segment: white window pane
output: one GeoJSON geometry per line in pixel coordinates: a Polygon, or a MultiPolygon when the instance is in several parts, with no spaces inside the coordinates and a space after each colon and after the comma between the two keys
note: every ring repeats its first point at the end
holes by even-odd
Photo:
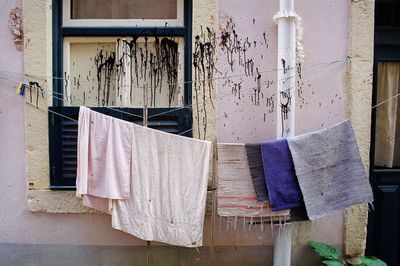
{"type": "Polygon", "coordinates": [[[183,84],[178,84],[183,82],[183,38],[156,38],[152,37],[128,38],[98,38],[94,37],[86,38],[75,37],[77,38],[67,38],[64,47],[64,67],[66,80],[64,84],[64,98],[66,106],[77,106],[81,105],[92,106],[102,106],[143,107],[143,86],[147,83],[148,91],[147,103],[149,107],[158,107],[181,106],[183,102],[183,84]]]}
{"type": "Polygon", "coordinates": [[[81,105],[94,106],[100,106],[115,105],[116,91],[115,50],[115,42],[100,42],[98,43],[71,43],[69,50],[69,58],[64,58],[66,68],[64,76],[66,80],[64,83],[64,105],[69,106],[77,106],[81,105]]]}

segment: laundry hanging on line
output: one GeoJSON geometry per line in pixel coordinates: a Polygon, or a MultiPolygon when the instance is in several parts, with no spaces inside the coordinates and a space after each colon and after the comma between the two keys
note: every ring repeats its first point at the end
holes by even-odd
{"type": "Polygon", "coordinates": [[[132,197],[127,200],[119,200],[113,201],[112,216],[112,227],[131,234],[145,240],[156,241],[187,247],[195,247],[202,246],[204,217],[205,213],[211,146],[211,142],[184,137],[132,124],[133,130],[132,168],[131,183],[132,197]]]}
{"type": "Polygon", "coordinates": [[[269,192],[269,200],[273,210],[277,210],[276,211],[284,209],[297,208],[301,207],[303,203],[302,195],[300,190],[288,144],[286,139],[281,139],[279,140],[262,142],[260,145],[261,149],[262,161],[266,186],[269,192]]]}
{"type": "Polygon", "coordinates": [[[230,217],[234,217],[265,218],[266,221],[287,221],[290,217],[290,210],[273,211],[268,201],[259,202],[256,195],[248,162],[245,144],[240,144],[218,143],[217,187],[217,212],[219,216],[230,217]]]}
{"type": "Polygon", "coordinates": [[[20,82],[17,88],[16,93],[17,94],[23,96],[25,92],[25,89],[26,85],[24,83],[20,82]]]}
{"type": "MultiPolygon", "coordinates": [[[[247,153],[247,159],[250,167],[253,180],[255,191],[260,191],[267,190],[267,186],[266,181],[269,181],[273,194],[270,199],[271,207],[273,210],[282,209],[283,206],[290,207],[290,219],[286,222],[295,222],[309,220],[307,215],[302,196],[295,172],[287,142],[281,142],[285,140],[279,140],[275,143],[270,141],[259,144],[245,144],[247,153]],[[266,170],[264,168],[263,163],[267,161],[266,170]],[[262,150],[264,154],[264,161],[262,155],[262,150]],[[251,147],[250,154],[248,147],[251,147]],[[270,178],[266,178],[267,174],[270,178]],[[261,150],[261,145],[264,149],[261,150]]],[[[269,199],[267,194],[267,200],[269,199]]]]}
{"type": "Polygon", "coordinates": [[[287,140],[292,155],[296,173],[304,200],[308,217],[312,220],[323,217],[334,211],[341,210],[352,205],[363,203],[369,203],[373,201],[373,193],[363,166],[358,147],[350,120],[347,120],[338,124],[313,132],[306,134],[288,138],[287,140]]]}
{"type": "Polygon", "coordinates": [[[83,133],[78,135],[78,175],[82,175],[77,180],[77,196],[84,195],[84,204],[88,206],[111,214],[113,227],[145,240],[162,242],[170,244],[188,247],[195,247],[202,246],[203,225],[204,220],[211,147],[211,142],[179,136],[140,126],[95,112],[82,106],[80,112],[90,115],[88,120],[85,115],[79,116],[78,131],[83,133]],[[98,173],[102,169],[109,173],[104,175],[96,174],[93,182],[91,173],[98,173]],[[116,169],[120,164],[117,159],[121,159],[121,171],[116,169]],[[88,147],[80,144],[89,143],[88,147]],[[96,149],[91,149],[96,145],[96,149]]]}
{"type": "Polygon", "coordinates": [[[243,210],[253,209],[251,216],[257,217],[258,213],[254,213],[254,205],[255,195],[260,183],[256,178],[249,178],[259,174],[249,170],[256,165],[260,170],[260,159],[262,164],[268,197],[268,201],[259,201],[257,207],[266,202],[271,210],[290,209],[290,218],[288,222],[308,220],[314,220],[355,204],[373,202],[373,197],[371,188],[366,176],[350,121],[349,120],[321,130],[287,139],[263,142],[259,144],[261,156],[256,155],[257,149],[253,149],[257,144],[253,144],[252,154],[242,152],[242,147],[250,147],[250,144],[218,144],[218,215],[223,216],[245,216],[250,213],[243,210]],[[253,198],[243,196],[253,195],[253,198]],[[254,184],[249,185],[249,181],[254,184]]]}
{"type": "Polygon", "coordinates": [[[85,107],[81,107],[79,112],[78,129],[78,163],[76,184],[77,188],[76,195],[84,197],[83,205],[108,213],[110,209],[109,200],[114,199],[128,199],[131,195],[130,187],[131,177],[132,151],[132,123],[125,121],[93,111],[85,107]]]}
{"type": "Polygon", "coordinates": [[[246,142],[245,146],[250,172],[254,187],[255,192],[257,196],[257,201],[268,201],[268,192],[264,176],[264,170],[262,162],[261,151],[260,144],[247,144],[246,142]]]}

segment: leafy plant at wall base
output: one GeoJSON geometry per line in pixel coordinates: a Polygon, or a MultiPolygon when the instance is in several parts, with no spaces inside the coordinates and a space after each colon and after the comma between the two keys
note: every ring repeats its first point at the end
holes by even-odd
{"type": "Polygon", "coordinates": [[[316,241],[310,241],[310,247],[318,254],[324,259],[322,263],[329,266],[343,266],[347,265],[370,266],[387,266],[387,264],[381,260],[373,256],[364,256],[360,255],[353,258],[343,259],[340,251],[333,247],[324,243],[316,241]]]}
{"type": "Polygon", "coordinates": [[[340,260],[341,254],[337,249],[326,244],[321,242],[315,241],[311,241],[310,244],[311,248],[316,252],[322,257],[326,259],[335,260],[340,260]]]}

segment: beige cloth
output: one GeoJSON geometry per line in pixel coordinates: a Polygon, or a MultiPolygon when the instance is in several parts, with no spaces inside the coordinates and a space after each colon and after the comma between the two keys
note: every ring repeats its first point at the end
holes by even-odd
{"type": "Polygon", "coordinates": [[[211,146],[210,142],[175,135],[139,126],[133,125],[134,146],[132,150],[131,198],[126,200],[114,200],[112,211],[112,227],[124,231],[142,239],[150,241],[157,241],[185,247],[195,247],[202,246],[203,227],[207,190],[211,146]]]}
{"type": "Polygon", "coordinates": [[[268,201],[261,202],[257,201],[257,197],[255,191],[246,154],[245,144],[228,144],[220,143],[218,146],[218,164],[217,187],[217,211],[219,216],[225,216],[229,217],[233,216],[248,217],[266,217],[271,220],[285,220],[289,219],[290,210],[272,211],[268,201]]]}

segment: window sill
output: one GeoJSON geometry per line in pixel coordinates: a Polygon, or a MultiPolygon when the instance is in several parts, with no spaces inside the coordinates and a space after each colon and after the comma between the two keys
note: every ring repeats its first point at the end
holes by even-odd
{"type": "Polygon", "coordinates": [[[92,209],[86,207],[82,205],[82,200],[76,197],[75,191],[56,191],[48,190],[42,189],[44,190],[28,190],[28,197],[27,206],[29,211],[34,212],[59,213],[99,213],[92,209]]]}
{"type": "MultiPolygon", "coordinates": [[[[42,189],[44,190],[28,190],[28,197],[27,206],[29,211],[34,212],[57,213],[100,213],[100,212],[86,207],[82,205],[82,200],[77,197],[75,191],[58,191],[48,190],[42,189]]],[[[212,192],[207,192],[206,211],[206,216],[211,215],[212,205],[212,192]]]]}

